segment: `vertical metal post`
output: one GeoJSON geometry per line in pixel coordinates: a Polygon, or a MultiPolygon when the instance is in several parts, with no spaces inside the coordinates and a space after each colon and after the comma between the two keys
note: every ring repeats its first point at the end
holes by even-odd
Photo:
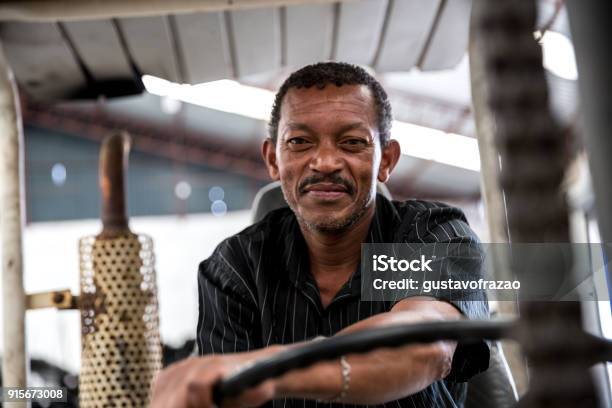
{"type": "MultiPolygon", "coordinates": [[[[0,47],[0,216],[2,247],[2,271],[3,331],[2,376],[3,386],[26,387],[25,325],[25,297],[23,285],[23,262],[22,258],[23,194],[22,182],[23,178],[23,136],[17,90],[13,74],[0,47]]],[[[25,403],[11,405],[25,407],[25,403]]]]}
{"type": "MultiPolygon", "coordinates": [[[[488,104],[495,119],[495,141],[501,157],[500,185],[505,194],[508,217],[509,233],[514,243],[570,242],[568,206],[561,189],[567,159],[561,129],[550,112],[546,79],[542,65],[542,51],[533,38],[536,18],[536,1],[499,0],[494,2],[486,0],[476,0],[474,4],[474,15],[472,29],[476,30],[478,46],[483,52],[488,104]]],[[[589,370],[593,349],[584,336],[580,304],[576,302],[533,302],[521,302],[521,326],[517,334],[530,363],[530,384],[528,392],[519,404],[520,408],[601,406],[589,370]]],[[[562,277],[571,275],[570,264],[539,250],[528,261],[544,270],[554,271],[562,277]]],[[[512,258],[510,265],[520,271],[525,260],[512,258]]]]}
{"type": "MultiPolygon", "coordinates": [[[[586,0],[566,2],[575,51],[579,75],[578,79],[585,134],[584,141],[587,151],[592,183],[595,195],[595,203],[598,225],[603,245],[603,250],[608,262],[612,261],[612,217],[610,213],[612,206],[612,114],[612,56],[609,50],[609,40],[612,35],[612,27],[609,22],[612,17],[612,6],[607,2],[586,0]]],[[[609,406],[612,401],[605,366],[597,366],[594,370],[600,395],[609,406]]],[[[607,269],[608,294],[612,293],[612,269],[607,269]]],[[[597,315],[597,307],[589,304],[591,314],[597,315]]]]}
{"type": "MultiPolygon", "coordinates": [[[[481,194],[483,198],[490,243],[508,243],[509,239],[503,193],[499,181],[500,166],[499,161],[499,153],[495,145],[495,119],[488,104],[488,96],[484,56],[476,41],[473,27],[474,23],[470,21],[470,28],[469,52],[471,93],[481,166],[481,194]]],[[[519,346],[515,342],[502,341],[502,348],[507,359],[519,395],[523,395],[527,391],[528,382],[526,365],[519,346]]],[[[510,269],[507,260],[507,254],[503,245],[493,245],[491,249],[491,272],[497,280],[511,280],[510,269]]],[[[505,316],[517,316],[517,305],[511,301],[498,301],[497,306],[499,314],[505,316]]]]}
{"type": "Polygon", "coordinates": [[[494,133],[494,118],[491,113],[488,104],[483,58],[480,48],[476,46],[473,30],[470,30],[469,54],[471,91],[481,167],[481,190],[484,203],[490,242],[495,243],[507,243],[509,239],[506,226],[505,208],[503,200],[503,194],[499,184],[499,155],[495,146],[494,133]]]}
{"type": "MultiPolygon", "coordinates": [[[[584,119],[585,139],[595,197],[598,224],[602,240],[607,257],[608,262],[612,261],[612,217],[610,213],[612,207],[612,58],[609,48],[609,41],[612,36],[612,26],[610,22],[612,15],[612,5],[607,1],[585,0],[566,2],[574,44],[579,76],[579,89],[581,97],[581,105],[584,119]]],[[[608,276],[611,283],[612,276],[608,276]]]]}

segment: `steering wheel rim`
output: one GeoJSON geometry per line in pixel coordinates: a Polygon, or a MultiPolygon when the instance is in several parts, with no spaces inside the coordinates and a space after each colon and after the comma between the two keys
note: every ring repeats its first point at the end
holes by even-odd
{"type": "Polygon", "coordinates": [[[415,343],[429,343],[442,340],[454,340],[464,344],[474,343],[484,340],[497,340],[510,337],[516,323],[515,319],[497,319],[495,320],[471,320],[432,322],[398,325],[361,331],[332,337],[287,350],[276,355],[258,360],[244,367],[238,371],[216,383],[213,389],[213,400],[218,407],[224,398],[238,395],[242,392],[269,379],[278,377],[293,369],[303,368],[318,362],[334,359],[346,354],[363,353],[382,347],[393,348],[415,343]]]}

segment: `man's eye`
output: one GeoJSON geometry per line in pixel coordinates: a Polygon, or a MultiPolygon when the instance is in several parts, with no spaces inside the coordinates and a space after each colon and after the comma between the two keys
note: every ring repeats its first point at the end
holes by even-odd
{"type": "Polygon", "coordinates": [[[301,144],[306,143],[306,140],[304,138],[298,137],[294,137],[296,138],[289,139],[287,143],[297,145],[297,144],[301,144]]]}
{"type": "Polygon", "coordinates": [[[348,139],[342,142],[342,143],[346,145],[353,146],[363,146],[367,145],[367,142],[365,140],[361,139],[348,139]]]}

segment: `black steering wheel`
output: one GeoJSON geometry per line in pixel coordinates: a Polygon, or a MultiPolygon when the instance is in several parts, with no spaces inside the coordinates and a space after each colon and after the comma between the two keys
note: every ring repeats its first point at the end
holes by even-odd
{"type": "Polygon", "coordinates": [[[496,340],[510,337],[516,324],[515,320],[499,320],[430,322],[415,324],[409,324],[366,330],[344,335],[340,335],[314,342],[288,350],[273,356],[259,360],[237,372],[221,380],[213,388],[213,399],[216,405],[220,406],[224,398],[234,396],[269,379],[278,377],[291,370],[306,367],[318,362],[334,359],[346,354],[368,352],[378,348],[390,348],[402,346],[414,343],[428,343],[443,340],[455,340],[462,344],[478,342],[482,340],[496,340]]]}

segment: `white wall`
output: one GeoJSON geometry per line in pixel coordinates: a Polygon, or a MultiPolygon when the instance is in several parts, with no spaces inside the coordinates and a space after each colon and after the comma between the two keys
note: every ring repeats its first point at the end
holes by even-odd
{"type": "MultiPolygon", "coordinates": [[[[238,211],[217,218],[211,214],[191,215],[180,218],[174,216],[152,217],[134,217],[131,221],[131,229],[138,233],[145,233],[153,238],[156,258],[156,266],[160,308],[160,329],[163,342],[179,346],[186,340],[195,337],[198,311],[197,298],[197,265],[211,254],[217,244],[225,238],[241,230],[250,224],[250,211],[238,211]]],[[[27,293],[69,288],[76,295],[79,291],[79,269],[78,238],[97,234],[102,227],[97,219],[65,222],[36,223],[27,226],[24,232],[24,285],[27,293]]],[[[42,358],[74,373],[78,372],[80,361],[80,322],[78,311],[45,310],[28,311],[27,318],[27,345],[30,356],[34,358],[42,358]]]]}

